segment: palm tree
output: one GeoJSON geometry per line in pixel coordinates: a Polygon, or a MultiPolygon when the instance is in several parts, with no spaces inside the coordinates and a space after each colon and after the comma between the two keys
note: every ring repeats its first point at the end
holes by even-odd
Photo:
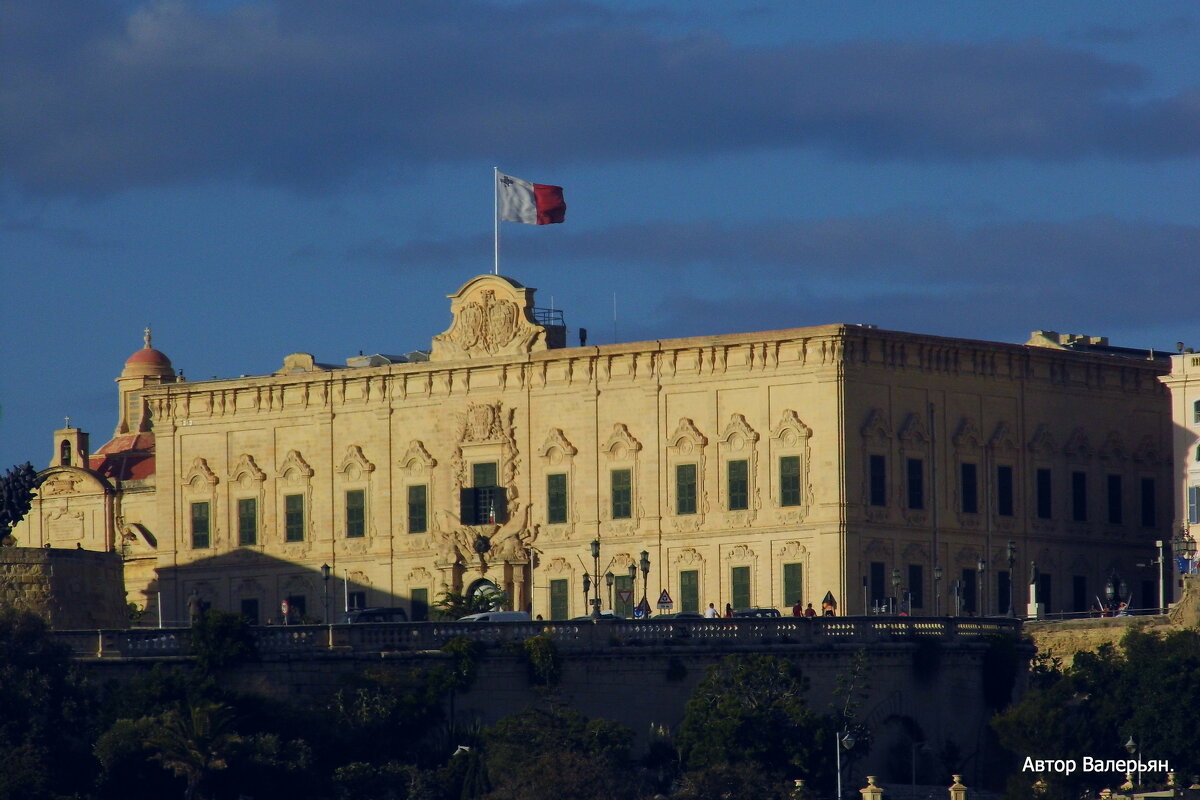
{"type": "Polygon", "coordinates": [[[468,615],[496,610],[505,607],[507,599],[503,592],[497,591],[477,591],[469,595],[458,592],[448,591],[442,592],[432,605],[436,616],[443,620],[455,620],[468,615]]]}
{"type": "Polygon", "coordinates": [[[209,774],[227,768],[229,752],[241,742],[241,738],[233,729],[234,715],[231,708],[220,703],[200,702],[190,704],[183,710],[170,710],[163,714],[147,738],[147,748],[153,751],[152,758],[161,762],[164,768],[186,781],[184,800],[200,800],[199,790],[209,774]]]}

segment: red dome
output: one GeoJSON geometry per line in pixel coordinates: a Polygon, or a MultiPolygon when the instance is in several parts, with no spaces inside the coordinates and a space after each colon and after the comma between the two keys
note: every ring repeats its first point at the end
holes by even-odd
{"type": "Polygon", "coordinates": [[[130,356],[125,363],[129,365],[139,364],[146,365],[159,366],[169,368],[173,367],[170,360],[164,353],[156,349],[146,347],[137,351],[130,356]]]}

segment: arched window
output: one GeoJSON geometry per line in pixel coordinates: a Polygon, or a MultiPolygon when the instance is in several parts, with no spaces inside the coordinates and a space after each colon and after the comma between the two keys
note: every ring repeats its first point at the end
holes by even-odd
{"type": "Polygon", "coordinates": [[[63,466],[71,466],[71,444],[69,440],[63,440],[60,445],[60,464],[63,466]]]}
{"type": "Polygon", "coordinates": [[[1196,400],[1193,405],[1193,424],[1200,424],[1200,400],[1196,400]]]}

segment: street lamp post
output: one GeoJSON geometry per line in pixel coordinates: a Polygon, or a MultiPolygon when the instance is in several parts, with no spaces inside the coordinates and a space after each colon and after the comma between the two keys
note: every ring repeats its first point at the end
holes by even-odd
{"type": "Polygon", "coordinates": [[[1127,752],[1132,756],[1136,753],[1138,766],[1137,775],[1137,786],[1142,786],[1141,754],[1138,745],[1131,735],[1124,746],[1127,752]]]}
{"type": "Polygon", "coordinates": [[[331,568],[327,563],[322,565],[321,569],[323,581],[324,597],[324,621],[327,626],[329,623],[329,581],[331,574],[331,568]]]}
{"type": "Polygon", "coordinates": [[[649,554],[646,550],[640,551],[640,567],[643,577],[643,594],[640,606],[645,610],[647,617],[649,608],[647,597],[648,578],[648,574],[650,570],[650,563],[649,554]]]}
{"type": "Polygon", "coordinates": [[[615,574],[610,570],[605,573],[605,581],[607,586],[608,592],[609,607],[614,610],[615,615],[615,606],[613,600],[613,588],[615,580],[615,574]]]}
{"type": "Polygon", "coordinates": [[[601,616],[600,581],[599,566],[600,543],[598,539],[593,539],[591,543],[591,552],[594,562],[594,579],[593,583],[594,589],[594,595],[592,601],[592,615],[593,619],[599,619],[601,616]]]}
{"type": "Polygon", "coordinates": [[[837,776],[837,800],[841,800],[843,795],[842,788],[842,775],[840,754],[843,747],[847,750],[851,749],[855,743],[855,739],[847,730],[843,729],[837,733],[836,738],[835,749],[837,776]]]}
{"type": "Polygon", "coordinates": [[[1014,569],[1016,553],[1016,545],[1014,541],[1010,540],[1007,545],[1008,581],[1009,581],[1008,616],[1015,617],[1014,592],[1014,586],[1015,582],[1014,569]]]}
{"type": "Polygon", "coordinates": [[[583,594],[585,609],[588,604],[592,586],[592,581],[589,573],[585,572],[583,578],[583,594]]]}
{"type": "Polygon", "coordinates": [[[891,573],[891,581],[893,590],[892,599],[893,608],[891,613],[895,614],[898,610],[897,606],[898,602],[899,586],[901,581],[899,567],[894,567],[891,573]]]}
{"type": "Polygon", "coordinates": [[[941,565],[934,566],[935,596],[935,616],[940,616],[941,611],[940,606],[940,602],[941,598],[940,593],[940,585],[943,575],[943,571],[941,565]]]}
{"type": "Polygon", "coordinates": [[[986,560],[981,556],[978,560],[977,566],[978,570],[978,580],[979,584],[978,591],[978,613],[981,617],[986,615],[986,588],[985,584],[986,574],[986,560]]]}

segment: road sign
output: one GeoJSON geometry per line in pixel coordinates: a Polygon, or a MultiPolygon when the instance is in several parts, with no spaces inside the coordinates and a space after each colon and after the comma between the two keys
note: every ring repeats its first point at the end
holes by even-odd
{"type": "Polygon", "coordinates": [[[650,617],[651,610],[648,602],[644,596],[634,611],[634,617],[637,619],[644,619],[650,617]]]}
{"type": "Polygon", "coordinates": [[[631,602],[633,594],[632,590],[618,590],[617,595],[618,599],[622,605],[628,606],[631,602]]]}
{"type": "Polygon", "coordinates": [[[670,609],[673,607],[674,603],[667,590],[664,589],[661,593],[657,603],[659,610],[670,609]]]}

